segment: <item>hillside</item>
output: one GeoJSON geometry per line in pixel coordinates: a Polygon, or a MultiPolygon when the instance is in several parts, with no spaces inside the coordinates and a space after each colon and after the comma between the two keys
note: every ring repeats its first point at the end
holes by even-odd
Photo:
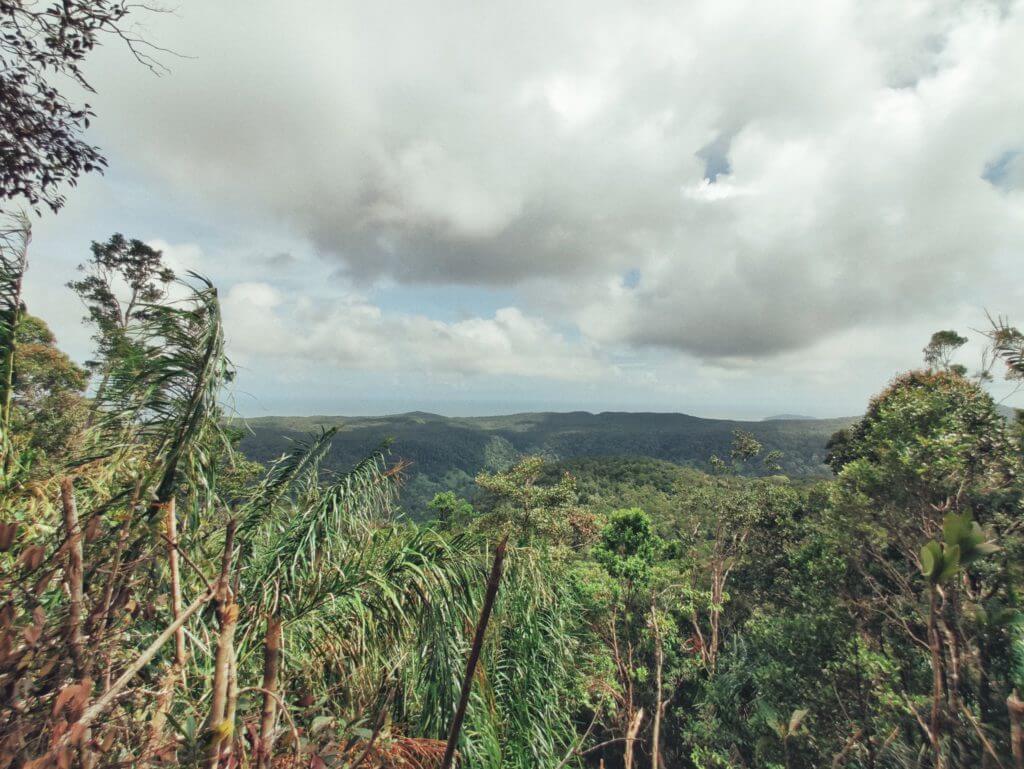
{"type": "Polygon", "coordinates": [[[583,457],[646,457],[707,470],[710,455],[727,456],[734,429],[749,431],[767,448],[783,451],[782,470],[792,477],[821,477],[829,474],[823,463],[826,441],[837,430],[853,422],[853,418],[820,420],[784,419],[750,422],[701,418],[677,413],[633,413],[611,412],[529,413],[487,417],[446,417],[420,411],[379,417],[314,416],[308,417],[267,417],[244,420],[245,434],[240,447],[250,458],[264,462],[279,456],[293,440],[301,439],[324,427],[340,427],[325,466],[334,470],[346,469],[387,438],[393,439],[392,455],[411,462],[404,494],[405,509],[415,516],[436,491],[452,489],[469,494],[474,476],[483,469],[503,469],[521,454],[541,454],[558,462],[583,457]]]}

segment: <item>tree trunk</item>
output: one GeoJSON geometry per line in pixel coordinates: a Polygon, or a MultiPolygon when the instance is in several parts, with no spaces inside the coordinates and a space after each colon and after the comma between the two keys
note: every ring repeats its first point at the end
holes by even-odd
{"type": "MultiPolygon", "coordinates": [[[[87,680],[90,670],[84,650],[83,632],[84,596],[83,581],[84,577],[82,533],[79,522],[72,477],[63,477],[60,484],[63,518],[67,542],[67,563],[65,569],[65,577],[69,593],[68,623],[66,636],[72,660],[75,679],[87,680]]],[[[92,730],[87,728],[83,733],[80,765],[82,769],[91,769],[95,762],[95,758],[89,746],[92,730]]]]}
{"type": "Polygon", "coordinates": [[[662,639],[656,616],[656,608],[652,606],[651,618],[655,641],[655,702],[652,732],[652,752],[651,765],[652,769],[659,769],[660,751],[660,729],[665,703],[662,699],[663,675],[663,663],[664,659],[662,639]]]}
{"type": "Polygon", "coordinates": [[[939,628],[945,640],[946,651],[949,658],[947,690],[946,694],[950,713],[958,713],[960,709],[960,665],[959,642],[955,631],[944,618],[939,617],[938,622],[939,628]]]}
{"type": "Polygon", "coordinates": [[[167,716],[173,700],[173,693],[178,675],[178,669],[176,664],[171,664],[167,669],[162,679],[153,717],[150,723],[150,729],[146,748],[141,763],[143,765],[148,765],[162,751],[165,741],[164,729],[167,721],[167,716]]]}
{"type": "Polygon", "coordinates": [[[279,617],[271,616],[267,620],[264,650],[264,670],[262,687],[264,695],[259,736],[259,740],[255,748],[257,769],[267,769],[271,764],[274,734],[277,714],[277,701],[276,697],[282,652],[282,623],[279,617]]]}
{"type": "Polygon", "coordinates": [[[624,769],[633,769],[635,750],[635,744],[642,723],[644,712],[642,707],[636,713],[626,732],[626,736],[624,754],[624,769]]]}
{"type": "Polygon", "coordinates": [[[227,690],[227,699],[225,709],[225,722],[232,726],[232,732],[226,739],[229,750],[233,750],[234,739],[233,728],[236,721],[237,708],[239,692],[238,683],[237,658],[237,651],[232,648],[232,655],[229,661],[229,668],[227,690]]]}
{"type": "Polygon", "coordinates": [[[445,753],[441,763],[441,769],[450,769],[454,759],[455,751],[472,687],[472,681],[482,648],[486,630],[500,583],[507,542],[507,536],[496,547],[491,571],[488,580],[484,600],[467,663],[461,691],[454,718],[451,724],[447,740],[445,753]]]}
{"type": "Polygon", "coordinates": [[[928,626],[929,644],[933,674],[933,684],[932,701],[928,736],[932,747],[934,758],[934,769],[943,769],[943,762],[940,733],[940,706],[943,695],[942,646],[937,622],[938,608],[938,594],[935,587],[931,587],[928,626]]]}
{"type": "Polygon", "coordinates": [[[239,612],[230,587],[230,579],[235,523],[233,519],[228,524],[221,571],[217,587],[217,611],[220,628],[214,664],[214,675],[211,707],[207,722],[210,735],[207,762],[208,769],[216,769],[219,763],[224,743],[230,749],[233,724],[226,722],[226,717],[231,661],[234,656],[234,637],[239,612]]]}
{"type": "MultiPolygon", "coordinates": [[[[173,619],[177,619],[182,610],[182,603],[176,513],[176,499],[172,496],[166,504],[166,533],[168,544],[168,560],[171,588],[171,606],[173,619]]],[[[184,684],[186,657],[186,641],[183,627],[175,634],[175,664],[180,669],[184,684]]]]}
{"type": "Polygon", "coordinates": [[[83,645],[82,628],[83,606],[83,555],[82,534],[80,528],[72,478],[64,477],[60,484],[64,524],[67,541],[67,564],[65,570],[65,576],[69,592],[69,605],[67,639],[76,678],[83,678],[87,673],[83,645]]]}
{"type": "Polygon", "coordinates": [[[1020,701],[1016,688],[1007,699],[1007,706],[1010,723],[1011,747],[1015,769],[1024,769],[1024,701],[1020,701]]]}
{"type": "Polygon", "coordinates": [[[719,644],[720,640],[720,618],[724,587],[723,563],[717,559],[713,567],[712,580],[712,591],[710,615],[711,630],[708,657],[711,675],[714,675],[716,669],[719,644]]]}

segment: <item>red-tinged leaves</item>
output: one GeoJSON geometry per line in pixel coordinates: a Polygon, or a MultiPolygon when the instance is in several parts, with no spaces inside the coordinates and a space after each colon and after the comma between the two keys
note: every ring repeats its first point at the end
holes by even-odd
{"type": "Polygon", "coordinates": [[[0,665],[6,664],[9,660],[13,646],[12,631],[6,631],[0,634],[0,665]]]}
{"type": "MultiPolygon", "coordinates": [[[[80,723],[72,723],[68,731],[69,737],[69,744],[80,748],[86,745],[86,737],[88,733],[88,727],[80,723]]],[[[91,680],[89,683],[91,688],[91,680]]]]}
{"type": "Polygon", "coordinates": [[[33,588],[33,594],[37,597],[41,596],[48,588],[56,573],[56,569],[50,569],[43,574],[37,581],[33,588]]]}
{"type": "Polygon", "coordinates": [[[98,750],[102,753],[107,753],[112,746],[116,735],[116,732],[112,729],[107,729],[99,743],[98,750]]]}
{"type": "Polygon", "coordinates": [[[87,678],[79,683],[66,686],[58,695],[53,705],[52,716],[56,717],[64,713],[70,722],[77,721],[85,707],[91,694],[93,683],[91,679],[87,678]]]}
{"type": "Polygon", "coordinates": [[[41,625],[33,625],[23,629],[22,634],[25,641],[28,646],[35,646],[42,634],[43,629],[41,625]]]}
{"type": "Polygon", "coordinates": [[[14,542],[18,527],[18,522],[9,522],[5,523],[0,523],[0,552],[5,552],[9,550],[14,542]]]}
{"type": "Polygon", "coordinates": [[[37,569],[43,562],[45,555],[45,549],[40,545],[30,545],[23,550],[18,560],[18,564],[23,568],[29,571],[37,569]]]}

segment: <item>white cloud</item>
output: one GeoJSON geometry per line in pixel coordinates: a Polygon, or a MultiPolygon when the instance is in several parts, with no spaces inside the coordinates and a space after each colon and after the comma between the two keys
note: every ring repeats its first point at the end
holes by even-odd
{"type": "Polygon", "coordinates": [[[607,377],[614,372],[587,344],[571,342],[537,318],[528,317],[515,307],[500,308],[491,318],[474,318],[448,323],[417,315],[387,313],[357,294],[349,293],[322,302],[304,298],[289,300],[267,283],[250,282],[234,285],[223,298],[227,338],[232,353],[244,364],[253,359],[265,362],[278,360],[298,362],[310,367],[347,368],[375,371],[418,371],[439,380],[475,375],[532,377],[555,380],[588,381],[607,377]]]}
{"type": "MultiPolygon", "coordinates": [[[[168,61],[174,73],[157,80],[106,48],[95,62],[97,123],[92,138],[110,152],[112,178],[132,180],[125,216],[146,208],[144,233],[161,233],[174,264],[199,268],[231,288],[224,298],[235,357],[286,360],[290,372],[330,366],[468,379],[479,373],[608,384],[613,391],[754,400],[778,392],[778,411],[811,411],[780,399],[829,391],[857,403],[899,365],[913,365],[930,328],[983,321],[983,310],[1013,314],[1024,299],[1024,112],[1024,1],[823,0],[818,3],[697,0],[522,2],[310,2],[297,9],[265,0],[247,5],[243,26],[231,4],[185,1],[177,14],[153,17],[149,37],[194,58],[168,61]],[[485,297],[464,314],[415,301],[449,288],[485,297]]],[[[75,197],[57,222],[73,222],[81,245],[96,236],[75,197]]]]}
{"type": "Polygon", "coordinates": [[[318,2],[297,11],[273,2],[256,2],[238,34],[220,34],[238,19],[229,5],[187,3],[157,30],[163,42],[192,56],[161,82],[109,72],[99,115],[130,115],[131,130],[121,152],[150,173],[215,202],[281,221],[358,279],[519,287],[524,301],[604,342],[668,346],[703,357],[768,355],[799,348],[880,318],[899,323],[991,285],[1000,252],[1024,245],[1024,201],[1008,191],[1020,176],[1010,153],[1024,141],[1024,95],[1012,73],[1024,71],[1024,14],[1021,3],[891,2],[752,3],[729,0],[670,2],[467,3],[450,0],[439,4],[318,2]],[[703,180],[706,146],[717,146],[730,170],[712,183],[703,180]],[[613,295],[606,290],[628,269],[644,276],[635,290],[613,295]],[[1004,156],[999,186],[981,177],[1004,156]]]}

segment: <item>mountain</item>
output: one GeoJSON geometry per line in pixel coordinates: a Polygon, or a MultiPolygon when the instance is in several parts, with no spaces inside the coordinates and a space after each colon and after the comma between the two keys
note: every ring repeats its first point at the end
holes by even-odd
{"type": "Polygon", "coordinates": [[[817,419],[815,417],[803,415],[789,414],[783,414],[779,415],[776,415],[765,417],[761,420],[763,421],[797,420],[808,421],[817,419]]]}
{"type": "Polygon", "coordinates": [[[711,455],[727,458],[734,429],[744,430],[754,435],[766,449],[783,451],[782,472],[794,477],[824,477],[830,473],[824,462],[826,442],[835,431],[852,423],[856,418],[818,420],[789,418],[752,422],[700,418],[680,413],[635,413],[611,412],[527,413],[486,417],[447,417],[420,411],[403,414],[375,417],[316,416],[304,417],[263,417],[244,420],[241,450],[251,458],[265,463],[283,454],[294,440],[302,440],[322,428],[339,427],[324,465],[329,470],[346,470],[386,439],[392,438],[391,456],[410,462],[402,503],[409,513],[417,516],[436,491],[451,489],[463,494],[472,494],[474,476],[482,470],[504,469],[524,454],[541,454],[557,462],[586,457],[645,457],[708,470],[711,455]]]}

